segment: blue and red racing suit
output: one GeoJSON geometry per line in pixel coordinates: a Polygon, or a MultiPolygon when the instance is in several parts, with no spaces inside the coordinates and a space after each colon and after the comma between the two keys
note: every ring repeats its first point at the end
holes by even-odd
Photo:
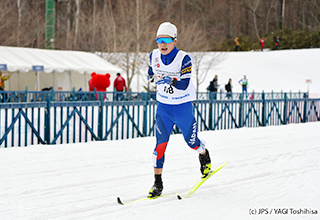
{"type": "Polygon", "coordinates": [[[157,49],[150,54],[150,63],[148,73],[150,78],[154,74],[158,77],[166,75],[177,79],[177,83],[174,85],[165,84],[157,85],[157,99],[159,102],[156,115],[156,127],[155,125],[157,143],[153,155],[153,164],[155,168],[162,168],[165,160],[165,151],[174,125],[177,125],[181,131],[187,144],[193,149],[200,153],[204,151],[204,145],[199,139],[197,133],[197,123],[193,114],[193,107],[191,101],[195,100],[196,97],[195,92],[195,88],[191,80],[191,74],[192,60],[190,55],[183,51],[179,50],[175,47],[168,55],[164,55],[157,49]]]}

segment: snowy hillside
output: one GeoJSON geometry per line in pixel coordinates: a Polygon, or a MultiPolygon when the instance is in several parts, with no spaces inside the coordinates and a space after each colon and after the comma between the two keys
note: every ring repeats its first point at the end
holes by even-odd
{"type": "Polygon", "coordinates": [[[309,93],[315,93],[320,95],[320,82],[319,65],[320,49],[303,49],[299,50],[289,50],[269,51],[259,52],[255,51],[247,52],[228,52],[224,61],[210,71],[211,75],[206,80],[200,88],[204,92],[206,87],[213,78],[216,73],[219,80],[220,88],[224,89],[224,85],[227,84],[229,78],[232,79],[234,92],[241,92],[241,86],[237,83],[245,74],[249,82],[248,90],[251,91],[261,92],[263,90],[269,92],[273,91],[278,92],[282,91],[287,92],[291,91],[294,92],[307,92],[308,86],[306,83],[306,79],[311,79],[313,83],[309,84],[309,93]]]}
{"type": "MultiPolygon", "coordinates": [[[[17,147],[16,148],[0,149],[0,220],[7,220],[59,220],[85,220],[128,219],[133,220],[152,219],[156,220],[187,219],[231,219],[320,219],[320,134],[320,122],[280,126],[200,132],[199,136],[207,141],[213,165],[217,166],[225,161],[229,162],[227,166],[217,173],[203,185],[189,198],[180,201],[172,197],[140,202],[124,206],[118,205],[116,199],[119,195],[124,201],[144,197],[153,183],[152,153],[155,143],[155,137],[140,138],[129,140],[96,142],[66,145],[17,147]],[[281,209],[283,214],[276,214],[275,211],[281,209]],[[263,214],[257,215],[260,210],[263,214]]],[[[198,156],[196,152],[188,148],[181,135],[172,135],[168,145],[163,177],[165,194],[179,192],[183,195],[189,190],[200,176],[198,156]]]]}

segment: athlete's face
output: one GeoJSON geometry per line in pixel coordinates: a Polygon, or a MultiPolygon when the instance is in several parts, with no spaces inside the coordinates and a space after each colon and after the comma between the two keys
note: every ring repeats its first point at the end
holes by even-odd
{"type": "MultiPolygon", "coordinates": [[[[177,42],[176,38],[175,40],[174,38],[173,42],[169,43],[163,43],[165,42],[159,43],[158,42],[158,47],[160,51],[163,55],[166,55],[170,53],[174,48],[177,42]]],[[[160,35],[156,38],[172,38],[168,35],[160,35]]]]}

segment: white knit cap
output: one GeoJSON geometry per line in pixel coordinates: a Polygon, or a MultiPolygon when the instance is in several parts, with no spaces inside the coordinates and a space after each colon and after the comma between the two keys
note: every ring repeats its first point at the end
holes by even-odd
{"type": "Polygon", "coordinates": [[[158,29],[156,38],[157,37],[160,35],[168,35],[172,37],[173,38],[177,38],[177,29],[175,25],[169,22],[165,22],[161,24],[160,25],[158,29]]]}

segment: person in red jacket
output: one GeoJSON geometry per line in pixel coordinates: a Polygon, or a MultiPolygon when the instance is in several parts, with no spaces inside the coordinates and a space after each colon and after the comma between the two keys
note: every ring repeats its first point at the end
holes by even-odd
{"type": "Polygon", "coordinates": [[[123,99],[123,95],[122,93],[124,90],[127,91],[126,81],[125,80],[121,75],[120,73],[117,73],[117,77],[114,81],[114,87],[116,91],[116,101],[122,100],[123,99]]]}
{"type": "Polygon", "coordinates": [[[264,47],[264,38],[263,36],[260,40],[261,51],[263,51],[264,47]]]}

